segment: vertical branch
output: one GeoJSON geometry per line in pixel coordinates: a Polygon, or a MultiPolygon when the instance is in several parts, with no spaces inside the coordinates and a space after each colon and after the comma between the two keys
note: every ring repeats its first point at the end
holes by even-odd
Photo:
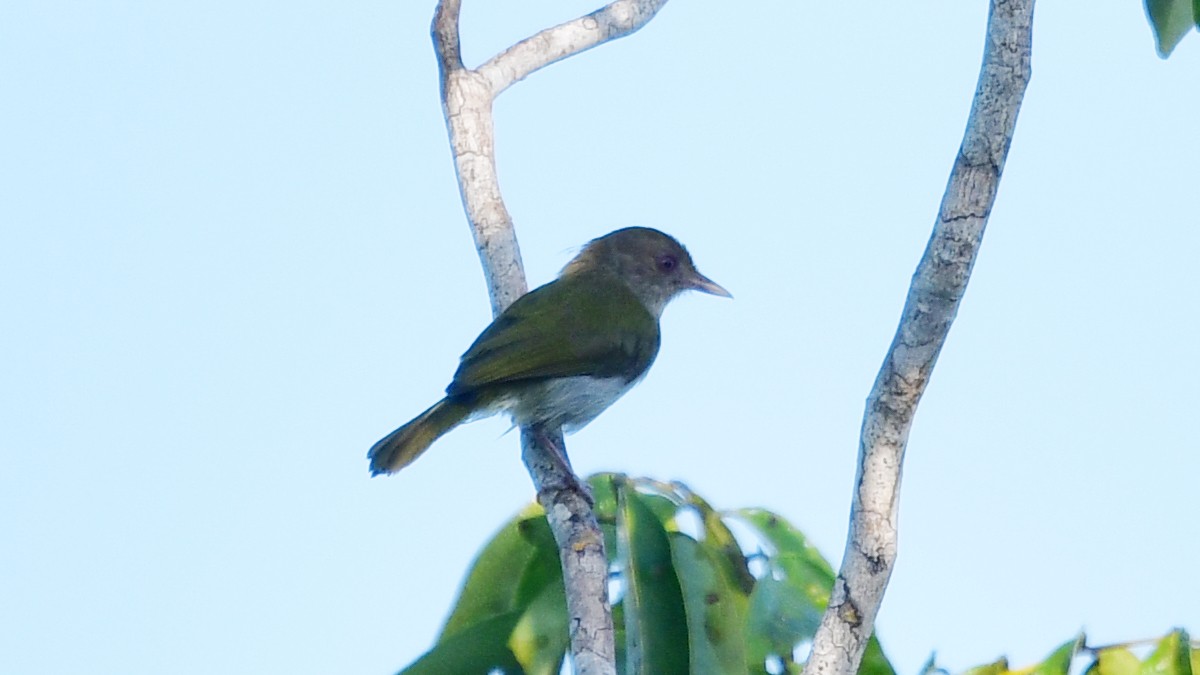
{"type": "Polygon", "coordinates": [[[438,5],[431,30],[439,65],[442,102],[462,200],[484,271],[493,311],[496,316],[528,290],[513,223],[501,196],[495,164],[492,106],[494,94],[487,80],[476,72],[463,66],[459,40],[459,22],[460,0],[446,0],[438,5]]]}
{"type": "Polygon", "coordinates": [[[867,401],[860,438],[859,459],[847,545],[828,607],[814,641],[806,672],[811,675],[850,674],[857,672],[896,558],[898,511],[902,464],[912,420],[965,291],[995,198],[1020,107],[1031,73],[1031,34],[1034,0],[992,0],[982,67],[963,141],[951,172],[930,241],[914,275],[898,329],[867,401]]]}
{"type": "MultiPolygon", "coordinates": [[[[515,82],[549,64],[637,30],[654,16],[667,0],[617,0],[583,17],[539,32],[494,57],[478,69],[467,69],[461,59],[459,24],[461,0],[440,0],[430,29],[439,66],[442,102],[462,200],[484,271],[494,315],[498,315],[528,289],[513,223],[503,202],[496,173],[492,105],[495,96],[515,82]]],[[[523,456],[560,551],[567,602],[574,671],[581,675],[616,675],[615,652],[611,610],[607,592],[607,563],[602,532],[591,509],[590,496],[579,479],[539,439],[565,446],[560,432],[554,432],[551,439],[524,427],[521,433],[523,456]]]]}

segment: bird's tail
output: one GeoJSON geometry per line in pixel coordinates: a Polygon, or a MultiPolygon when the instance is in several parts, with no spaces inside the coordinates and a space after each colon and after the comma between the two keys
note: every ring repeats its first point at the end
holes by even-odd
{"type": "Polygon", "coordinates": [[[466,420],[473,410],[472,406],[448,398],[444,398],[417,417],[376,443],[369,451],[370,469],[372,475],[395,473],[412,462],[429,448],[431,444],[443,435],[466,420]]]}

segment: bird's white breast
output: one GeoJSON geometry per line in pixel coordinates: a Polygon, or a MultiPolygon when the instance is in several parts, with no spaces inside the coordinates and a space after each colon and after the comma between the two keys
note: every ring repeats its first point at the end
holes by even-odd
{"type": "Polygon", "coordinates": [[[536,396],[523,396],[507,401],[507,407],[517,424],[544,423],[553,426],[561,426],[566,433],[582,428],[610,406],[632,387],[637,381],[627,381],[622,377],[599,378],[590,376],[572,376],[570,377],[552,378],[532,385],[540,390],[536,396]]]}

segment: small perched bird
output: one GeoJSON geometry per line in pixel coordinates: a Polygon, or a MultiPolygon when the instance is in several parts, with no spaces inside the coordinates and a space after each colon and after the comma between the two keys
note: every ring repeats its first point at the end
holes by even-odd
{"type": "Polygon", "coordinates": [[[583,427],[617,400],[646,374],[660,346],[659,320],[667,303],[681,292],[690,289],[725,297],[733,297],[722,287],[698,272],[687,250],[672,237],[654,229],[631,226],[590,241],[555,280],[520,297],[497,317],[466,351],[443,399],[375,444],[368,453],[372,475],[393,473],[410,464],[441,436],[464,422],[503,412],[511,415],[515,424],[547,430],[571,432],[583,427]]]}

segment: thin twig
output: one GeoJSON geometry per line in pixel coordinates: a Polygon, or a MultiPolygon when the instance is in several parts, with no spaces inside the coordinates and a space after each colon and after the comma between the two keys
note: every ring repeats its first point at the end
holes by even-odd
{"type": "Polygon", "coordinates": [[[849,675],[857,671],[895,561],[897,546],[897,523],[902,464],[912,419],[964,294],[994,201],[1024,92],[1030,77],[1031,31],[1034,0],[993,0],[990,9],[984,58],[967,128],[950,176],[930,241],[914,275],[898,330],[868,398],[860,438],[859,459],[847,545],[828,608],[817,633],[805,672],[811,675],[849,675]]]}

